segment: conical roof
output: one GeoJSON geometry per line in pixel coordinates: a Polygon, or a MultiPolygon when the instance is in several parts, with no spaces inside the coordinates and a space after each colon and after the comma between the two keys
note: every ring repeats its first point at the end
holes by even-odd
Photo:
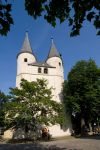
{"type": "Polygon", "coordinates": [[[25,52],[32,53],[32,50],[30,42],[28,36],[28,32],[26,32],[25,38],[23,44],[21,51],[21,52],[25,52]]]}
{"type": "Polygon", "coordinates": [[[49,50],[48,58],[55,57],[60,57],[60,55],[56,48],[55,44],[54,43],[53,38],[50,40],[52,40],[51,43],[50,52],[49,50]]]}

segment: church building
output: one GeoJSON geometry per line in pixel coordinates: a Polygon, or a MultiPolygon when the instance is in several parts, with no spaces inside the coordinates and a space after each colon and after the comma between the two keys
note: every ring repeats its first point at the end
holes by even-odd
{"type": "MultiPolygon", "coordinates": [[[[17,68],[16,83],[16,87],[20,88],[20,83],[23,78],[29,81],[29,82],[36,81],[38,77],[38,79],[43,79],[43,78],[47,80],[48,85],[49,89],[50,87],[54,88],[52,90],[53,99],[57,101],[57,102],[61,102],[62,100],[62,93],[61,95],[62,88],[62,84],[64,81],[64,75],[63,62],[61,56],[56,48],[56,47],[52,38],[50,49],[47,57],[46,60],[45,60],[41,62],[38,61],[35,55],[32,51],[32,50],[29,39],[27,31],[25,37],[23,44],[23,45],[18,55],[17,56],[17,68]]],[[[54,137],[61,136],[70,135],[70,124],[68,120],[66,118],[67,124],[64,128],[59,125],[54,125],[50,127],[49,128],[50,134],[54,137]]]]}

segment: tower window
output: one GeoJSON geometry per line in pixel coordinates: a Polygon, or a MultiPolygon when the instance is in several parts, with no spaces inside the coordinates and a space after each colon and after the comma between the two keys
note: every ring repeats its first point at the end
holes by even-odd
{"type": "Polygon", "coordinates": [[[27,58],[24,58],[24,62],[27,62],[27,58]]]}
{"type": "Polygon", "coordinates": [[[59,61],[59,66],[61,66],[61,63],[59,61]]]}
{"type": "Polygon", "coordinates": [[[46,68],[44,68],[44,73],[47,74],[48,74],[48,69],[46,68]]]}
{"type": "Polygon", "coordinates": [[[41,73],[41,68],[38,68],[38,73],[41,73]]]}

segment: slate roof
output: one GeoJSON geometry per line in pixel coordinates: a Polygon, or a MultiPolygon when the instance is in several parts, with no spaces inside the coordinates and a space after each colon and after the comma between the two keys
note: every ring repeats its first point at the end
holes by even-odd
{"type": "Polygon", "coordinates": [[[61,59],[59,52],[58,52],[54,43],[53,38],[52,41],[50,49],[48,56],[48,58],[55,57],[60,57],[61,59]]]}
{"type": "Polygon", "coordinates": [[[21,51],[22,52],[27,52],[32,53],[32,49],[31,46],[28,35],[28,32],[26,32],[26,33],[23,45],[21,51]]]}
{"type": "MultiPolygon", "coordinates": [[[[36,61],[38,62],[35,63],[28,64],[31,65],[44,67],[48,67],[55,68],[46,63],[47,59],[53,57],[58,57],[62,59],[61,56],[57,50],[53,40],[53,37],[52,40],[50,50],[47,58],[45,62],[40,62],[39,63],[36,58],[36,61]]],[[[25,37],[23,44],[23,45],[20,52],[17,56],[17,58],[19,54],[24,53],[30,53],[34,55],[35,56],[32,51],[31,45],[29,40],[28,33],[29,32],[26,32],[25,37]]]]}
{"type": "Polygon", "coordinates": [[[28,65],[40,67],[52,68],[56,68],[50,65],[45,62],[35,62],[33,63],[28,64],[28,65]]]}
{"type": "Polygon", "coordinates": [[[31,45],[30,42],[28,35],[28,32],[26,32],[24,41],[21,49],[17,56],[18,59],[19,54],[24,53],[31,53],[33,56],[34,54],[34,56],[36,59],[37,61],[37,59],[33,52],[32,51],[31,45]]]}

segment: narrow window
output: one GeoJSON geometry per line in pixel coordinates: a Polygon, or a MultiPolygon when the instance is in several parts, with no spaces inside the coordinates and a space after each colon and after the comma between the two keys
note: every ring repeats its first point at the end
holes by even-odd
{"type": "Polygon", "coordinates": [[[48,74],[48,69],[46,68],[44,68],[44,73],[47,74],[48,74]]]}
{"type": "Polygon", "coordinates": [[[27,62],[27,58],[24,58],[24,62],[27,62]]]}
{"type": "Polygon", "coordinates": [[[61,63],[59,61],[59,66],[61,66],[61,63]]]}
{"type": "Polygon", "coordinates": [[[38,73],[41,73],[41,68],[38,68],[38,73]]]}

